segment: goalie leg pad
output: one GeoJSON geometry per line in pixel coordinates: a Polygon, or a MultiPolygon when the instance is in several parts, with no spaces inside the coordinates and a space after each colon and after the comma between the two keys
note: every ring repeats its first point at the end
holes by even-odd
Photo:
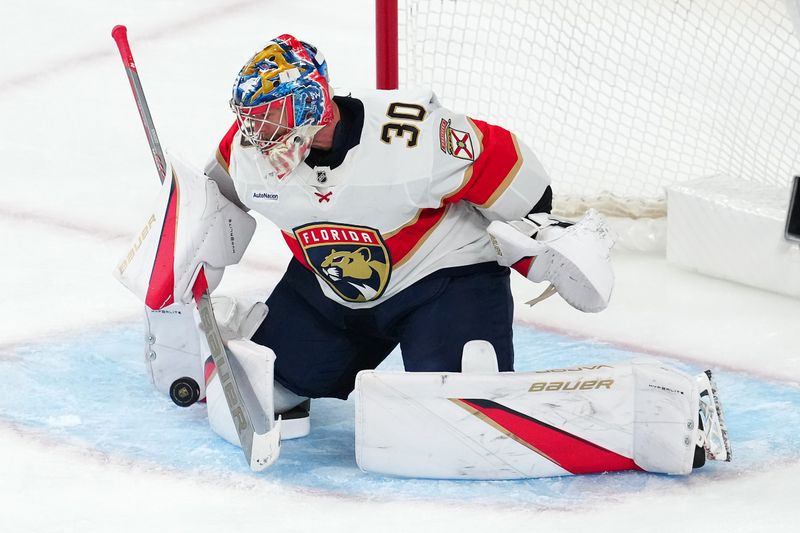
{"type": "Polygon", "coordinates": [[[233,339],[250,339],[266,317],[269,309],[266,304],[260,301],[252,303],[240,301],[232,297],[219,295],[221,296],[212,296],[212,304],[217,322],[224,340],[233,339]]]}
{"type": "MultiPolygon", "coordinates": [[[[248,340],[231,340],[226,343],[232,371],[242,391],[243,398],[257,428],[256,418],[260,418],[260,424],[268,429],[274,426],[268,425],[282,415],[280,438],[285,440],[307,436],[310,431],[310,420],[308,399],[297,395],[275,382],[273,368],[275,355],[272,350],[248,340]]],[[[226,403],[223,387],[212,361],[208,360],[205,367],[208,416],[212,430],[231,444],[240,445],[234,422],[226,403]]]]}
{"type": "MultiPolygon", "coordinates": [[[[270,349],[247,340],[241,339],[225,342],[232,373],[241,391],[243,401],[257,433],[264,433],[274,426],[273,384],[273,367],[275,355],[270,349]]],[[[207,363],[206,370],[208,377],[206,388],[209,423],[213,431],[232,444],[240,446],[239,438],[230,411],[226,402],[224,386],[215,368],[207,363]]]]}
{"type": "Polygon", "coordinates": [[[173,383],[183,378],[189,378],[199,386],[199,399],[205,397],[205,383],[203,370],[202,353],[209,353],[204,341],[199,332],[194,304],[174,304],[160,310],[151,310],[145,306],[145,363],[152,383],[159,392],[169,395],[173,383]]]}
{"type": "MultiPolygon", "coordinates": [[[[171,396],[182,407],[190,404],[180,404],[173,396],[173,385],[186,378],[196,385],[199,393],[197,400],[205,397],[206,376],[204,375],[203,362],[210,352],[205,336],[201,331],[195,305],[177,303],[160,310],[155,310],[145,307],[145,362],[152,382],[158,391],[171,396]]],[[[227,340],[240,338],[249,339],[264,319],[268,311],[265,302],[245,303],[229,296],[213,296],[212,305],[223,339],[227,340]]]]}
{"type": "Polygon", "coordinates": [[[356,430],[356,460],[362,470],[386,475],[429,478],[512,479],[631,470],[684,474],[691,472],[697,436],[698,389],[696,379],[656,361],[638,361],[527,373],[399,373],[363,371],[357,377],[356,430]]]}

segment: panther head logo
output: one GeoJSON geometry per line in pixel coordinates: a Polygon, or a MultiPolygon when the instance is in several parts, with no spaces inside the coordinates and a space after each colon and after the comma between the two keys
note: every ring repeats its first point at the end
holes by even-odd
{"type": "Polygon", "coordinates": [[[318,275],[320,279],[344,301],[359,303],[378,300],[384,293],[391,277],[392,265],[391,254],[379,231],[371,227],[329,222],[315,222],[298,227],[293,230],[297,243],[301,248],[306,265],[318,275]]]}
{"type": "Polygon", "coordinates": [[[373,259],[369,248],[363,246],[351,251],[338,251],[333,248],[320,265],[320,269],[327,278],[338,287],[343,282],[355,289],[359,293],[353,301],[367,301],[372,299],[382,290],[388,267],[385,263],[373,259]]]}

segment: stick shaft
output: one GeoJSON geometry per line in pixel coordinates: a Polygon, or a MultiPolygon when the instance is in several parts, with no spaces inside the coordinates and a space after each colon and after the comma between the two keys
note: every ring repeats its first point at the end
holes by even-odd
{"type": "Polygon", "coordinates": [[[127,37],[127,27],[119,25],[112,28],[112,36],[117,46],[128,77],[129,81],[151,151],[160,181],[164,182],[166,171],[165,161],[162,148],[156,132],[155,126],[148,107],[127,37]]]}

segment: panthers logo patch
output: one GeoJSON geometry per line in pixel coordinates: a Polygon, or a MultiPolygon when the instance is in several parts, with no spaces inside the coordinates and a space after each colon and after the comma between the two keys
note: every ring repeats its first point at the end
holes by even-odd
{"type": "Polygon", "coordinates": [[[294,233],[309,265],[343,300],[350,302],[365,302],[375,300],[382,295],[389,281],[391,270],[391,261],[389,251],[377,230],[366,227],[326,223],[315,223],[295,228],[294,233]]]}

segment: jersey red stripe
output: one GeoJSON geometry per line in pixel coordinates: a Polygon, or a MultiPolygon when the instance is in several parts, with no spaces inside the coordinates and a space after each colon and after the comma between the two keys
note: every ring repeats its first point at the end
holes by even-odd
{"type": "Polygon", "coordinates": [[[512,174],[521,157],[518,151],[511,133],[502,127],[491,125],[479,120],[471,120],[482,136],[481,147],[481,153],[471,168],[471,175],[465,186],[446,200],[453,203],[463,199],[480,206],[484,206],[500,188],[507,185],[507,178],[513,178],[512,174]]]}
{"type": "Polygon", "coordinates": [[[285,231],[281,231],[283,237],[294,257],[304,266],[308,269],[312,270],[306,261],[304,253],[301,246],[293,236],[289,233],[285,231]]]}
{"type": "Polygon", "coordinates": [[[220,158],[224,161],[226,170],[229,167],[231,155],[232,143],[234,137],[238,131],[238,124],[235,120],[233,124],[229,129],[219,144],[218,149],[218,159],[220,158]]]}
{"type": "Polygon", "coordinates": [[[445,206],[440,208],[427,208],[421,210],[416,220],[394,232],[384,237],[384,241],[390,251],[393,267],[397,267],[413,255],[413,254],[422,244],[430,233],[443,218],[447,209],[445,206]]]}
{"type": "Polygon", "coordinates": [[[628,470],[641,470],[633,460],[576,436],[492,401],[481,399],[460,399],[459,401],[467,405],[506,431],[517,440],[526,443],[531,448],[573,474],[584,474],[628,470]]]}
{"type": "Polygon", "coordinates": [[[517,271],[524,276],[527,277],[533,263],[534,257],[525,257],[512,265],[511,268],[517,271]]]}

